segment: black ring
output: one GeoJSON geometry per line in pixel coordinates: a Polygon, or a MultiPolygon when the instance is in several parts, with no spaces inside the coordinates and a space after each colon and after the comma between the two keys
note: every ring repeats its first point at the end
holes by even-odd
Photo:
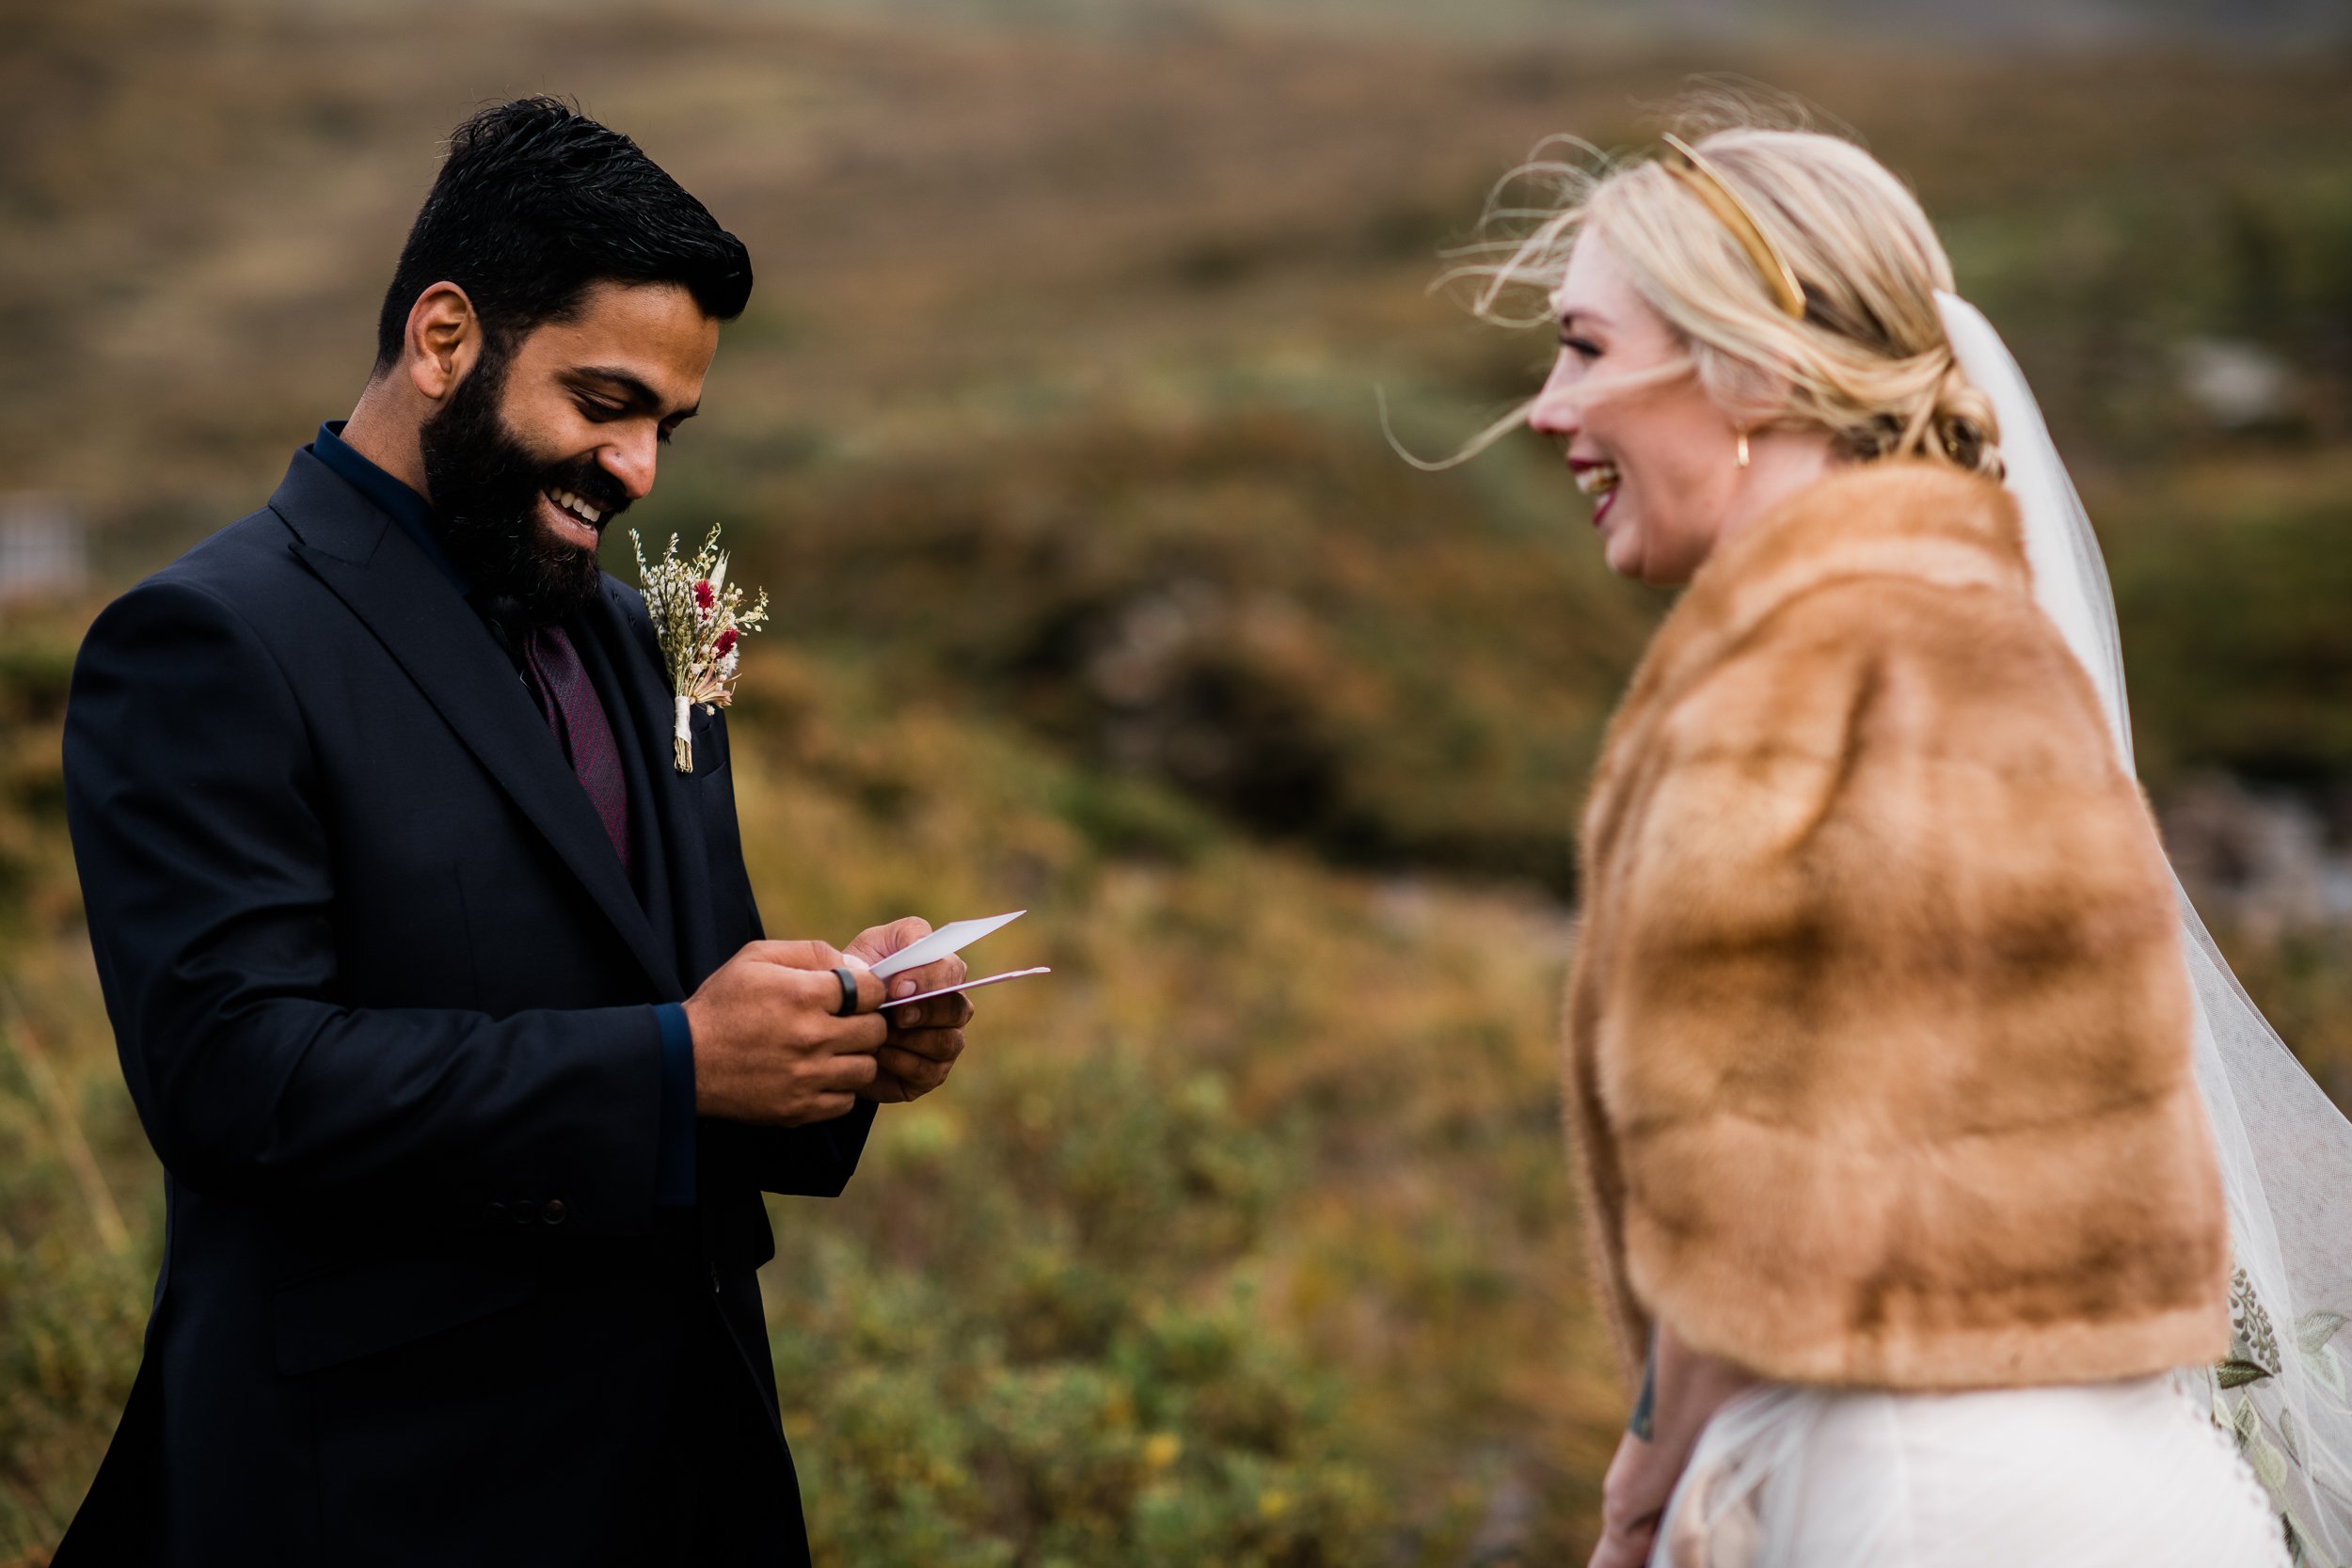
{"type": "Polygon", "coordinates": [[[850,968],[834,968],[833,973],[841,989],[841,1001],[834,1015],[838,1018],[846,1018],[855,1015],[858,1009],[858,989],[855,977],[850,968]]]}

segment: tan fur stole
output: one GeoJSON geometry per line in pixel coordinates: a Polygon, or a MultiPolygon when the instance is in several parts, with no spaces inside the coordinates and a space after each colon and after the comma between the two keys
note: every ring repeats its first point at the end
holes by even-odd
{"type": "Polygon", "coordinates": [[[1566,1100],[1599,1287],[1630,1369],[1659,1317],[1692,1345],[1783,1381],[1924,1388],[2090,1382],[2145,1373],[2221,1354],[2228,1341],[2228,1238],[2215,1156],[2191,1071],[2191,1005],[2171,882],[2143,799],[2118,763],[2089,679],[2033,602],[2014,506],[1996,483],[1921,463],[1855,468],[1807,490],[1718,552],[1659,632],[1612,726],[1582,823],[1583,921],[1566,1004],[1566,1100]]]}

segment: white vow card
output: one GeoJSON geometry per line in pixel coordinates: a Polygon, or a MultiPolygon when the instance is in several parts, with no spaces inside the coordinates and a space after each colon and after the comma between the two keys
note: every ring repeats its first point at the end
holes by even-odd
{"type": "Polygon", "coordinates": [[[904,971],[918,968],[957,952],[1026,913],[1025,910],[992,917],[955,922],[940,927],[924,938],[871,965],[871,973],[884,981],[904,971]]]}
{"type": "Polygon", "coordinates": [[[908,997],[892,999],[884,1005],[886,1010],[930,1000],[940,996],[971,990],[1010,980],[1051,974],[1050,968],[1041,966],[968,980],[961,984],[923,992],[908,997]]]}

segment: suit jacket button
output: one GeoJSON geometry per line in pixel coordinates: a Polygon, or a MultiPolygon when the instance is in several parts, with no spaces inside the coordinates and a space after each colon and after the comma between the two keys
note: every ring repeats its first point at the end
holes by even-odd
{"type": "Polygon", "coordinates": [[[483,1218],[486,1223],[494,1225],[507,1218],[506,1205],[496,1200],[486,1203],[483,1218]]]}
{"type": "Polygon", "coordinates": [[[545,1223],[550,1226],[562,1224],[567,1215],[566,1206],[562,1200],[550,1199],[542,1207],[542,1217],[545,1223]]]}
{"type": "Polygon", "coordinates": [[[514,1200],[509,1207],[509,1214],[515,1224],[527,1226],[531,1222],[535,1206],[528,1199],[514,1200]]]}

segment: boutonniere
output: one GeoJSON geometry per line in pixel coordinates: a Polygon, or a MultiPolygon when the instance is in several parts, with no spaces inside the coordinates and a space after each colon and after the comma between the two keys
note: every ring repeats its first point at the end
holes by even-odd
{"type": "Polygon", "coordinates": [[[675,533],[660,562],[648,566],[636,530],[630,531],[643,594],[667,671],[674,700],[674,761],[678,773],[691,773],[692,766],[689,721],[691,706],[701,705],[708,711],[730,705],[739,664],[740,636],[762,626],[767,618],[768,596],[762,589],[755,604],[746,610],[741,588],[726,583],[727,555],[717,547],[720,530],[714,524],[699,552],[681,562],[675,533]]]}

